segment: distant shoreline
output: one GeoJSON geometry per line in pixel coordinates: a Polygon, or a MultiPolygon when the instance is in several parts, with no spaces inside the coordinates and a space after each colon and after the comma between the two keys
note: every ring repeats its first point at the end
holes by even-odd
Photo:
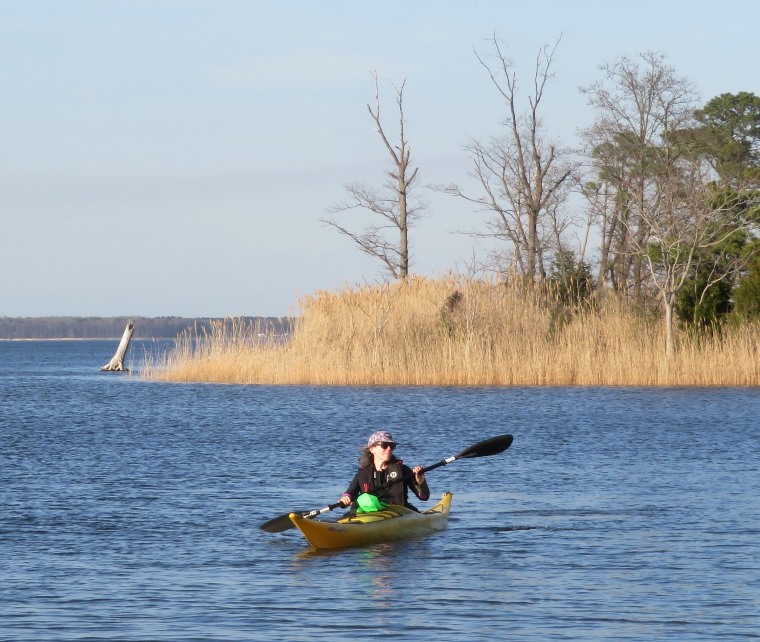
{"type": "Polygon", "coordinates": [[[129,321],[135,325],[133,340],[174,339],[186,332],[194,332],[207,333],[212,331],[213,324],[232,322],[242,322],[256,331],[268,334],[290,334],[293,322],[293,318],[263,317],[231,317],[227,319],[172,317],[136,317],[0,317],[0,340],[118,340],[123,334],[126,325],[129,321]]]}

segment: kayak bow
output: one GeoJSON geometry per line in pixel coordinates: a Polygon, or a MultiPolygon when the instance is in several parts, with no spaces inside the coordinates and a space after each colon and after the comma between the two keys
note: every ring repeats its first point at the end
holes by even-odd
{"type": "Polygon", "coordinates": [[[452,497],[452,493],[446,492],[436,506],[423,512],[417,512],[402,506],[388,505],[384,510],[368,513],[364,513],[331,522],[309,519],[298,513],[290,513],[288,517],[315,549],[334,549],[361,546],[423,536],[442,529],[446,526],[452,497]]]}

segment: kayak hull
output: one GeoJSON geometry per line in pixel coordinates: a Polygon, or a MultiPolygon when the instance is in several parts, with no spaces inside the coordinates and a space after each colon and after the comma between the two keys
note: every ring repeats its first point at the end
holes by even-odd
{"type": "Polygon", "coordinates": [[[290,513],[288,517],[315,549],[335,549],[362,546],[424,536],[445,528],[453,494],[446,492],[437,505],[423,512],[417,512],[401,506],[390,505],[381,511],[365,513],[331,522],[308,519],[297,513],[290,513]]]}

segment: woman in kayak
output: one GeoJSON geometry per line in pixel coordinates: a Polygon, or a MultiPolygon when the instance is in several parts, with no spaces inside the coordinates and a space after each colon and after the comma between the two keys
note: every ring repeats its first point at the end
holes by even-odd
{"type": "Polygon", "coordinates": [[[413,510],[418,510],[408,501],[408,491],[410,487],[416,497],[423,501],[429,500],[430,492],[423,472],[423,466],[409,467],[393,454],[396,444],[388,431],[377,431],[369,437],[367,446],[359,458],[359,469],[347,489],[340,499],[340,503],[346,507],[353,504],[352,513],[356,510],[356,498],[364,492],[377,496],[380,501],[390,504],[405,506],[413,510]]]}

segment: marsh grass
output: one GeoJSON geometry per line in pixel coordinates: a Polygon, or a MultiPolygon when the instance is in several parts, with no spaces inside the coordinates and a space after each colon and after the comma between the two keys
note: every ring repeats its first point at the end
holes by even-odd
{"type": "Polygon", "coordinates": [[[349,287],[336,292],[320,292],[302,299],[292,335],[287,342],[261,336],[259,331],[235,320],[214,323],[210,332],[180,335],[174,350],[142,368],[145,377],[171,381],[193,381],[262,384],[492,386],[576,385],[677,386],[754,386],[760,383],[758,352],[759,326],[747,325],[708,336],[678,335],[678,348],[671,360],[666,358],[662,320],[655,314],[641,312],[610,296],[580,310],[561,305],[559,297],[542,289],[454,275],[439,279],[411,278],[407,281],[349,287]]]}

